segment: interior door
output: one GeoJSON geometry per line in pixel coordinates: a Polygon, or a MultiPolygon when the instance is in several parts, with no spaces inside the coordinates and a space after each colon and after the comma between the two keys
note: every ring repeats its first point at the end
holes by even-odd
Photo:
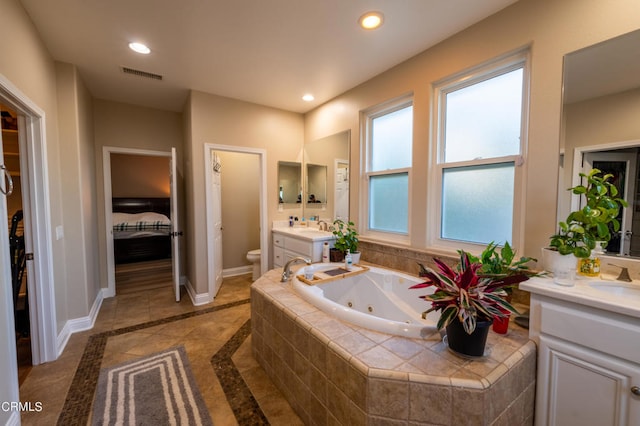
{"type": "Polygon", "coordinates": [[[15,330],[13,316],[14,308],[13,304],[11,268],[9,245],[7,204],[6,197],[11,195],[12,187],[11,177],[5,167],[2,143],[2,135],[0,131],[0,225],[0,270],[0,340],[2,344],[0,348],[0,368],[7,377],[6,381],[8,389],[7,395],[14,398],[18,396],[18,384],[15,330]]]}
{"type": "Polygon", "coordinates": [[[183,233],[179,230],[178,201],[177,166],[177,155],[176,148],[172,147],[171,151],[170,172],[170,200],[171,208],[172,262],[173,283],[174,287],[176,302],[180,302],[180,273],[179,269],[180,261],[180,237],[183,233]]]}
{"type": "Polygon", "coordinates": [[[348,169],[349,165],[347,160],[336,160],[335,183],[335,212],[334,217],[337,219],[348,220],[349,216],[349,182],[348,169]]]}
{"type": "MultiPolygon", "coordinates": [[[[614,153],[596,152],[584,154],[584,169],[587,174],[591,169],[596,168],[607,174],[607,173],[614,174],[611,182],[615,184],[619,191],[619,195],[626,200],[630,201],[634,199],[635,195],[637,168],[637,152],[633,151],[627,152],[618,152],[614,153]]],[[[632,230],[633,220],[633,204],[631,201],[629,208],[623,208],[618,218],[621,223],[621,228],[618,235],[613,235],[606,249],[608,253],[613,253],[630,256],[631,241],[633,234],[632,230]]]]}
{"type": "Polygon", "coordinates": [[[215,279],[213,291],[213,298],[217,295],[222,283],[222,262],[223,258],[222,253],[222,234],[223,228],[222,224],[221,187],[221,166],[220,159],[215,151],[211,151],[212,179],[213,202],[212,209],[212,228],[214,245],[212,258],[213,262],[212,266],[214,271],[214,275],[215,279]]]}

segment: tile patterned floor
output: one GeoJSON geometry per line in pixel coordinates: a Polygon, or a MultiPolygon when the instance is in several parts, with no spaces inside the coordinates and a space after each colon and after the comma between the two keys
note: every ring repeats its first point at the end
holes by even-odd
{"type": "Polygon", "coordinates": [[[193,307],[188,297],[184,296],[180,303],[175,303],[171,291],[161,292],[154,290],[132,293],[105,300],[93,329],[72,336],[64,352],[57,361],[34,367],[20,388],[20,399],[24,402],[42,402],[42,412],[24,412],[21,419],[23,425],[64,424],[86,424],[90,416],[90,407],[99,369],[179,344],[185,345],[194,375],[216,426],[274,424],[301,425],[300,420],[251,355],[249,288],[251,283],[250,274],[225,280],[214,304],[202,307],[193,307]]]}

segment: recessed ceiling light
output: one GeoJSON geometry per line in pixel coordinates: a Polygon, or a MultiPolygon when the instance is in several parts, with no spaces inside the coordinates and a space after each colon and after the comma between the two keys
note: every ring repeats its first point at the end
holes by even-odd
{"type": "Polygon", "coordinates": [[[311,94],[307,94],[303,95],[302,99],[307,102],[313,101],[315,99],[313,95],[311,94]]]}
{"type": "Polygon", "coordinates": [[[383,14],[380,12],[372,11],[366,13],[360,17],[359,21],[360,25],[363,29],[371,30],[379,28],[382,24],[384,19],[383,18],[383,14]]]}
{"type": "Polygon", "coordinates": [[[150,49],[145,45],[141,43],[133,42],[129,44],[129,48],[134,51],[138,53],[144,54],[148,54],[150,53],[150,49]]]}

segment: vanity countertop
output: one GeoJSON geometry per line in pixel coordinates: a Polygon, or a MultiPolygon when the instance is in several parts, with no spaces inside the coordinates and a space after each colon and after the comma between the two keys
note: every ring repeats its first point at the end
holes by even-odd
{"type": "Polygon", "coordinates": [[[296,238],[314,242],[321,241],[326,241],[334,239],[335,237],[332,232],[326,231],[322,231],[314,227],[298,226],[294,227],[281,227],[271,229],[274,233],[278,233],[296,238]]]}
{"type": "Polygon", "coordinates": [[[640,282],[622,282],[606,276],[599,277],[577,277],[574,286],[569,287],[555,284],[551,278],[535,277],[518,285],[520,289],[533,293],[608,311],[640,319],[640,282]]]}

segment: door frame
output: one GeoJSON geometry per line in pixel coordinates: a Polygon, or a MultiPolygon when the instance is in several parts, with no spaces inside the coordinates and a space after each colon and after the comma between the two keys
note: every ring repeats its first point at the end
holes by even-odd
{"type": "Polygon", "coordinates": [[[0,73],[0,97],[5,104],[18,113],[19,119],[19,136],[21,169],[26,170],[26,179],[22,179],[23,203],[25,226],[25,244],[30,243],[34,257],[28,270],[32,279],[27,278],[30,312],[32,359],[33,365],[56,360],[59,354],[57,338],[57,318],[55,304],[55,291],[54,284],[51,214],[50,210],[49,179],[45,112],[27,96],[0,73]]]}
{"type": "Polygon", "coordinates": [[[110,146],[103,146],[103,178],[105,214],[105,225],[104,232],[106,244],[107,268],[107,288],[103,292],[104,297],[112,297],[116,296],[115,269],[114,243],[112,233],[113,229],[112,222],[112,193],[111,170],[111,154],[121,154],[145,156],[166,157],[171,159],[171,151],[161,151],[131,148],[127,148],[110,146]]]}
{"type": "Polygon", "coordinates": [[[261,260],[261,274],[266,273],[269,250],[268,242],[267,205],[267,175],[266,150],[264,149],[206,143],[204,143],[204,152],[205,188],[207,243],[207,270],[209,302],[214,300],[215,275],[213,251],[214,245],[213,232],[211,232],[210,227],[213,220],[213,214],[211,206],[213,202],[211,193],[213,184],[211,174],[213,167],[211,163],[211,155],[212,151],[221,151],[250,154],[258,155],[260,166],[260,188],[259,192],[260,218],[260,238],[261,260]]]}
{"type": "MultiPolygon", "coordinates": [[[[571,188],[581,184],[581,179],[579,174],[582,170],[583,155],[586,153],[600,151],[615,150],[629,148],[640,147],[640,139],[635,139],[633,140],[621,141],[602,144],[577,147],[573,149],[573,162],[571,172],[571,188]]],[[[571,196],[570,211],[575,211],[580,209],[580,196],[573,194],[571,196]]]]}

